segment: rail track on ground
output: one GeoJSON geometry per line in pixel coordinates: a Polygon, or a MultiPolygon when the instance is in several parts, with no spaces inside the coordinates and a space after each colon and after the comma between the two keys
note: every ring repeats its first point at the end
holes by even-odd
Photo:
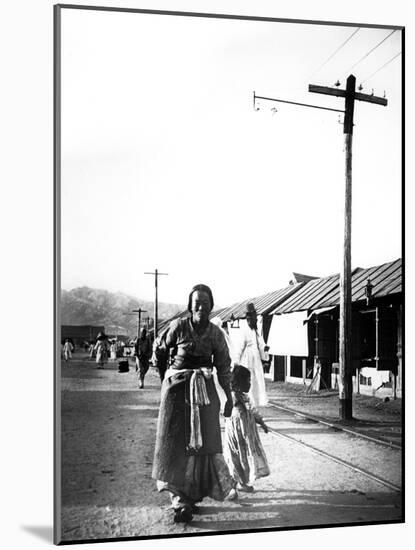
{"type": "Polygon", "coordinates": [[[264,415],[264,419],[268,426],[270,434],[276,438],[282,438],[297,444],[311,452],[337,463],[396,492],[401,492],[401,480],[402,450],[400,445],[384,439],[370,436],[348,426],[339,425],[311,415],[280,405],[271,399],[264,415]],[[272,415],[273,410],[276,414],[272,415]]]}

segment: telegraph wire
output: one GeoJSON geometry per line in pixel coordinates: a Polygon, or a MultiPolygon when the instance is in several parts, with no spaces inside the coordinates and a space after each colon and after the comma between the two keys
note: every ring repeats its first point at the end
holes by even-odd
{"type": "Polygon", "coordinates": [[[351,33],[347,39],[335,50],[333,54],[330,55],[310,77],[311,78],[316,74],[334,57],[351,39],[360,29],[360,27],[359,27],[351,33]]]}
{"type": "Polygon", "coordinates": [[[396,29],[395,29],[384,38],[375,46],[368,52],[358,61],[348,69],[345,73],[348,73],[362,61],[366,58],[374,51],[392,35],[392,34],[396,32],[396,29]]]}
{"type": "Polygon", "coordinates": [[[369,76],[365,78],[365,79],[361,81],[362,84],[373,77],[376,74],[384,68],[402,53],[403,52],[398,52],[397,54],[390,59],[373,73],[369,76]]]}

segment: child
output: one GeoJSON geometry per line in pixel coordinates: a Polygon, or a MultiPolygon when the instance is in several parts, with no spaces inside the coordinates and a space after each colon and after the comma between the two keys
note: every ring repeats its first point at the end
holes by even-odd
{"type": "Polygon", "coordinates": [[[256,424],[260,424],[265,433],[269,431],[261,416],[251,405],[247,394],[250,388],[250,370],[240,365],[235,365],[232,372],[231,381],[231,387],[234,404],[231,416],[226,419],[224,454],[230,473],[238,484],[238,489],[248,492],[254,492],[252,484],[257,478],[268,476],[270,472],[265,453],[260,440],[256,424]]]}

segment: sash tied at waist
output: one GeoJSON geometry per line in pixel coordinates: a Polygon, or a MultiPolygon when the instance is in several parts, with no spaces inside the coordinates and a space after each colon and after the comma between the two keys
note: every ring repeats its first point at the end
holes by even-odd
{"type": "Polygon", "coordinates": [[[199,368],[179,369],[170,367],[165,374],[165,380],[178,373],[190,373],[190,408],[191,412],[190,421],[190,438],[188,446],[189,449],[197,451],[203,446],[203,442],[201,430],[200,415],[199,407],[209,405],[210,401],[208,396],[205,382],[205,378],[208,379],[212,377],[212,369],[210,365],[210,368],[204,367],[199,368]]]}

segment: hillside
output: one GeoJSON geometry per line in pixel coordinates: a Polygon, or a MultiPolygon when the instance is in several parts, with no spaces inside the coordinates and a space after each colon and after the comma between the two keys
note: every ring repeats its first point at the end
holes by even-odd
{"type": "MultiPolygon", "coordinates": [[[[107,333],[135,334],[137,325],[137,314],[125,315],[140,307],[148,312],[142,314],[142,319],[154,317],[154,302],[142,300],[120,292],[114,293],[108,291],[86,287],[79,287],[69,291],[61,290],[61,325],[104,325],[107,333]]],[[[158,311],[159,320],[170,317],[180,311],[184,310],[186,306],[182,305],[159,302],[158,311]]]]}

